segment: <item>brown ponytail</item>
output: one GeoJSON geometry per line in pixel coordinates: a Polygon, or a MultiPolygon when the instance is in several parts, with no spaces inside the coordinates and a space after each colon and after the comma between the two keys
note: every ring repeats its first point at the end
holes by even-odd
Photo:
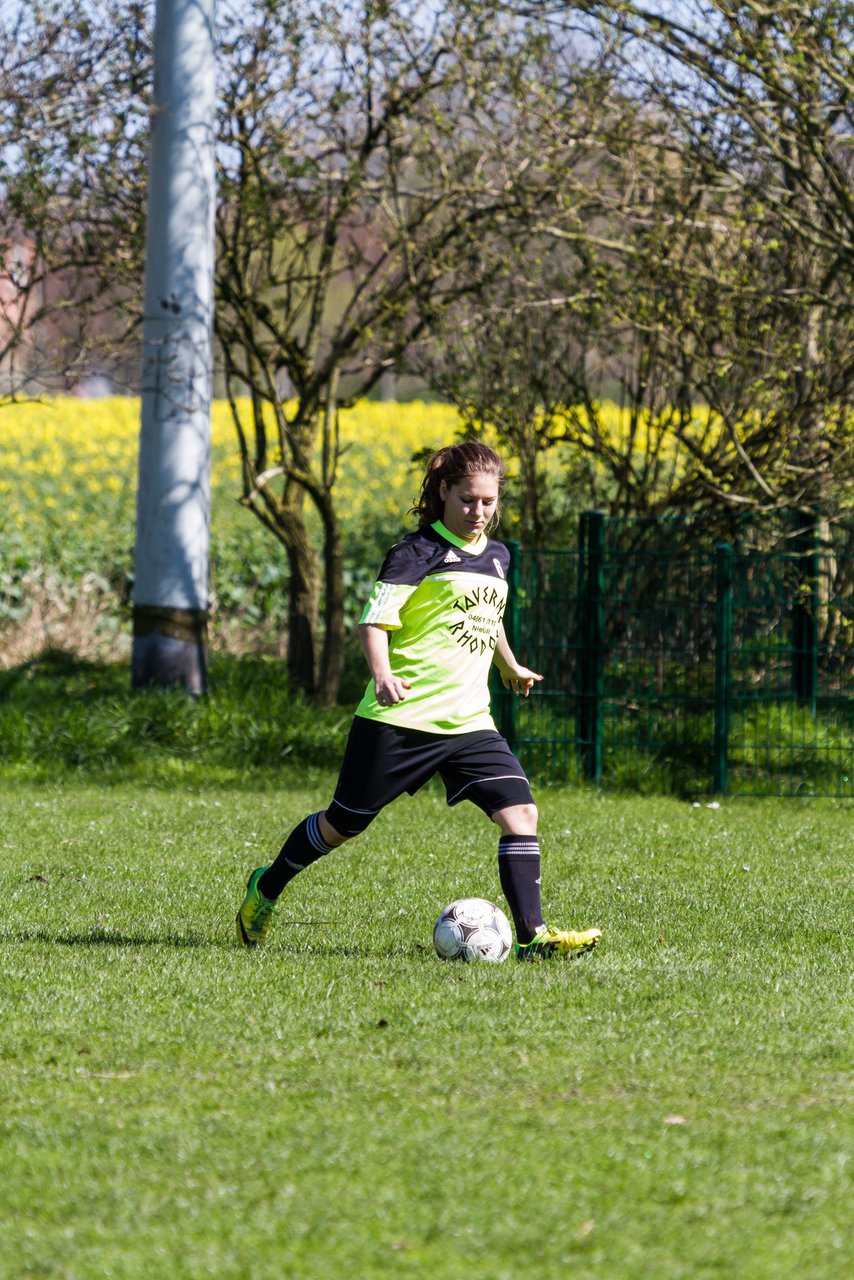
{"type": "MultiPolygon", "coordinates": [[[[497,452],[486,445],[473,440],[439,449],[429,461],[422,482],[419,500],[412,510],[419,517],[419,527],[423,528],[441,519],[444,511],[444,501],[440,496],[440,486],[443,479],[449,487],[473,474],[484,473],[494,476],[498,482],[500,500],[505,484],[505,471],[503,462],[497,452]]],[[[498,523],[499,507],[497,506],[490,525],[498,523]]]]}

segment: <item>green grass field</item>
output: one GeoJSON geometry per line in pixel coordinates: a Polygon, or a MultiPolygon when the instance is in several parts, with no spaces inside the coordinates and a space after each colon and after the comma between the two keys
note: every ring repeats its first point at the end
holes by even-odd
{"type": "Polygon", "coordinates": [[[840,1277],[854,1270],[850,1225],[852,1125],[850,951],[852,811],[845,803],[777,801],[696,808],[676,800],[541,790],[545,901],[553,923],[603,928],[600,951],[576,964],[460,966],[436,960],[430,942],[433,918],[448,899],[471,893],[497,898],[496,831],[472,808],[447,811],[437,790],[397,803],[362,839],[313,867],[286,892],[266,951],[248,954],[236,946],[232,921],[248,870],[271,856],[294,820],[325,802],[332,775],[318,773],[308,787],[295,770],[257,784],[250,774],[158,787],[62,774],[56,783],[27,783],[16,771],[0,783],[3,917],[0,1025],[2,1277],[119,1278],[508,1280],[512,1277],[729,1278],[840,1277]]]}

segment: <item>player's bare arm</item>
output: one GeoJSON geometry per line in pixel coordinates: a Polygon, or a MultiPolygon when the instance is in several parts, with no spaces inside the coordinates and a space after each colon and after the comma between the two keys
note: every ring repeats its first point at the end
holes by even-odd
{"type": "Polygon", "coordinates": [[[359,628],[360,641],[374,684],[375,694],[379,703],[385,705],[393,705],[404,700],[407,692],[411,687],[410,682],[395,676],[391,669],[389,658],[388,633],[384,628],[373,624],[361,624],[359,628]]]}
{"type": "Polygon", "coordinates": [[[512,688],[514,693],[527,697],[533,685],[543,679],[542,675],[531,670],[518,662],[508,642],[503,624],[500,622],[497,635],[495,654],[493,659],[505,688],[512,688]]]}

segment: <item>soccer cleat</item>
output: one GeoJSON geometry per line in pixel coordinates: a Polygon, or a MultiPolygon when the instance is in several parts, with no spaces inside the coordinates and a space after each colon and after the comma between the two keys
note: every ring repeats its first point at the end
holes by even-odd
{"type": "Polygon", "coordinates": [[[514,950],[517,959],[536,962],[558,956],[574,959],[592,950],[601,938],[601,932],[598,928],[584,931],[560,930],[553,930],[544,925],[527,945],[516,942],[514,950]]]}
{"type": "Polygon", "coordinates": [[[263,866],[253,871],[249,876],[245,898],[236,916],[237,931],[240,942],[247,947],[256,947],[264,944],[276,903],[274,899],[268,899],[258,889],[258,880],[268,868],[263,866]]]}

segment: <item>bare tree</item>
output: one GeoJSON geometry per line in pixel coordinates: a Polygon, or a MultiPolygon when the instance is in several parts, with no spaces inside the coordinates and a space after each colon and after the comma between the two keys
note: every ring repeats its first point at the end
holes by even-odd
{"type": "Polygon", "coordinates": [[[337,18],[322,6],[302,2],[283,9],[259,2],[246,11],[225,49],[217,329],[243,464],[243,501],[285,546],[291,570],[289,670],[295,683],[330,701],[337,690],[343,654],[343,550],[333,488],[347,448],[339,433],[339,409],[369,392],[387,371],[394,370],[425,329],[481,284],[471,249],[483,236],[510,232],[537,193],[525,176],[532,162],[532,138],[520,117],[520,85],[534,55],[523,29],[480,5],[460,0],[440,10],[415,3],[390,6],[369,0],[337,18]],[[305,519],[306,497],[320,517],[323,531],[323,572],[319,575],[305,519]],[[318,674],[316,612],[322,581],[324,590],[324,646],[318,674]],[[239,400],[249,390],[248,412],[239,400]]]}
{"type": "MultiPolygon", "coordinates": [[[[457,356],[466,376],[454,392],[472,416],[502,424],[524,462],[526,527],[539,539],[551,516],[542,503],[539,463],[558,437],[588,460],[588,498],[625,512],[715,504],[728,508],[816,502],[852,476],[852,258],[850,4],[712,0],[666,7],[634,0],[436,5],[365,0],[340,16],[320,0],[255,0],[221,11],[216,333],[243,466],[242,501],[282,545],[290,567],[289,669],[295,685],[333,699],[343,652],[343,549],[334,486],[347,455],[338,411],[406,364],[415,342],[444,333],[446,370],[457,356]],[[617,435],[602,406],[606,396],[624,403],[625,425],[617,435]]],[[[56,0],[25,11],[0,52],[4,78],[0,188],[7,262],[14,232],[25,246],[6,282],[7,335],[18,349],[28,321],[18,306],[27,281],[29,317],[49,298],[38,290],[60,261],[77,263],[83,297],[91,284],[127,293],[131,321],[138,314],[148,100],[150,6],[118,0],[99,6],[100,24],[67,19],[56,0]]]]}
{"type": "MultiPolygon", "coordinates": [[[[539,278],[531,278],[527,301],[514,294],[515,329],[504,320],[503,349],[524,347],[544,304],[564,333],[563,378],[550,371],[540,419],[555,421],[554,404],[565,404],[564,437],[593,460],[589,500],[623,513],[712,504],[732,508],[815,503],[850,480],[852,472],[851,173],[850,5],[738,4],[680,5],[678,22],[650,4],[524,5],[549,34],[549,48],[560,55],[581,7],[588,12],[588,40],[620,68],[604,92],[594,92],[585,141],[586,161],[578,162],[577,62],[552,55],[539,91],[552,105],[543,115],[544,154],[559,160],[550,177],[557,197],[538,233],[566,249],[563,255],[534,253],[539,278]],[[616,398],[625,411],[620,433],[602,410],[605,397],[616,398]]],[[[493,344],[496,329],[473,318],[470,330],[493,344]]],[[[480,343],[476,360],[481,371],[497,358],[480,343]]],[[[551,362],[548,343],[532,346],[551,362]]]]}
{"type": "Polygon", "coordinates": [[[144,4],[104,3],[92,17],[81,14],[69,21],[67,6],[51,0],[37,6],[6,6],[0,14],[0,374],[3,394],[15,396],[43,388],[66,389],[91,369],[93,359],[109,361],[117,329],[117,312],[124,298],[139,291],[136,276],[143,236],[142,207],[133,178],[140,172],[147,109],[143,91],[147,81],[144,4]]]}
{"type": "MultiPolygon", "coordinates": [[[[393,6],[369,0],[340,16],[318,0],[292,4],[258,0],[220,13],[219,185],[216,331],[243,464],[243,501],[284,546],[290,568],[289,670],[294,684],[331,701],[337,688],[343,653],[343,550],[333,488],[347,448],[339,433],[339,410],[373,388],[435,319],[480,284],[465,271],[470,246],[517,223],[538,191],[525,178],[536,142],[519,113],[520,87],[536,76],[536,42],[520,23],[472,0],[457,0],[442,10],[416,1],[393,6]],[[309,508],[319,516],[323,544],[319,556],[306,522],[309,508]],[[322,656],[318,612],[324,609],[322,656]]],[[[127,287],[128,319],[139,318],[150,63],[150,5],[115,2],[99,6],[97,29],[85,15],[64,26],[60,3],[41,5],[14,34],[22,57],[7,137],[29,139],[14,159],[18,207],[26,227],[44,227],[42,258],[55,244],[73,242],[99,288],[127,287]],[[23,125],[35,102],[47,116],[44,135],[23,125]],[[66,94],[61,88],[71,67],[78,78],[66,94]]]]}
{"type": "Polygon", "coordinates": [[[709,355],[700,388],[723,422],[728,443],[720,489],[734,500],[817,503],[852,472],[851,398],[854,387],[854,350],[851,299],[854,282],[854,78],[851,58],[854,12],[845,0],[829,0],[808,6],[793,0],[716,0],[712,5],[680,5],[679,15],[663,17],[648,5],[611,6],[613,21],[649,51],[653,60],[642,82],[644,89],[690,151],[694,169],[706,169],[705,194],[698,211],[718,224],[706,239],[705,274],[695,292],[703,322],[687,331],[709,355]]]}

